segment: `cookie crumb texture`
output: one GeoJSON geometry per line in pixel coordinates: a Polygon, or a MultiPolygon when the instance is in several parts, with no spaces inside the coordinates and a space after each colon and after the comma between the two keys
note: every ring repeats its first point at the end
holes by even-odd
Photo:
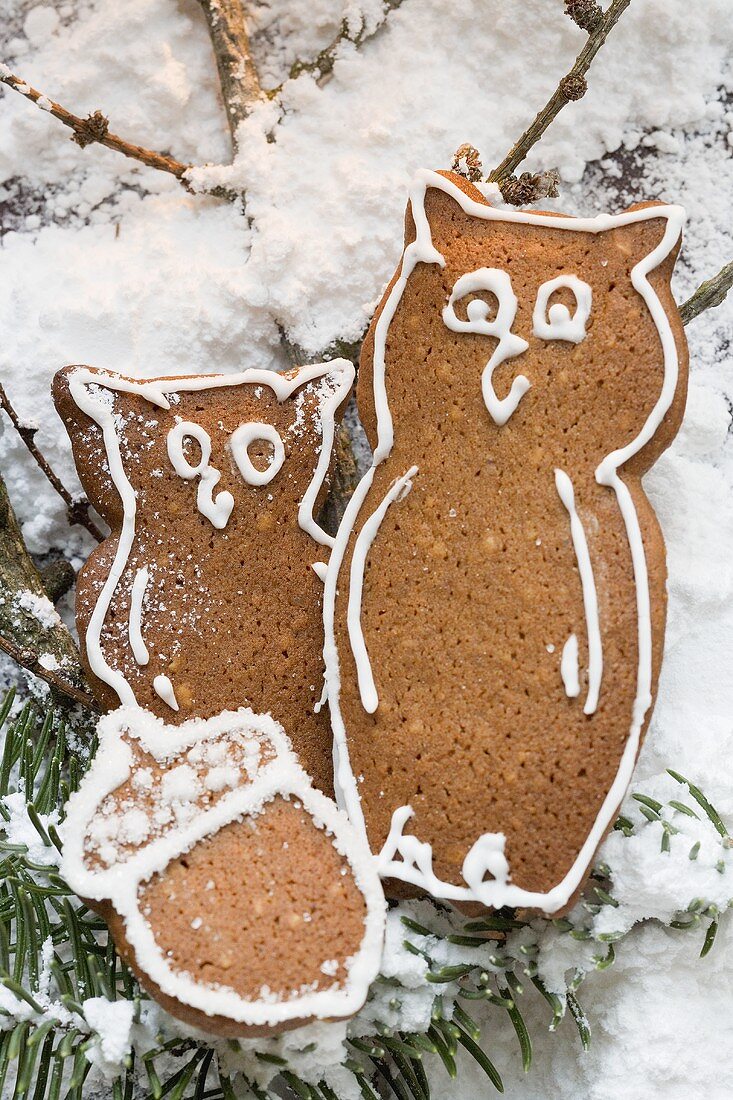
{"type": "MultiPolygon", "coordinates": [[[[397,809],[410,806],[411,856],[425,863],[424,841],[432,847],[432,870],[441,881],[464,887],[465,856],[482,833],[504,838],[510,884],[543,895],[559,883],[575,864],[617,774],[634,715],[639,661],[637,594],[629,537],[614,489],[597,483],[595,471],[606,455],[636,439],[660,396],[666,372],[659,334],[644,300],[631,284],[631,271],[663,238],[666,223],[662,217],[592,234],[542,226],[481,221],[435,185],[428,187],[424,206],[434,246],[446,261],[416,264],[388,329],[385,358],[387,398],[394,426],[394,446],[376,470],[338,575],[334,622],[340,673],[339,704],[372,850],[381,851],[397,809]],[[499,407],[521,372],[531,384],[501,426],[488,412],[481,379],[498,342],[480,331],[482,317],[492,322],[507,301],[474,284],[471,293],[455,294],[461,276],[495,268],[510,281],[518,306],[502,339],[520,338],[490,378],[499,407]],[[346,610],[360,569],[353,565],[356,539],[391,493],[390,503],[369,535],[361,601],[350,612],[358,617],[378,699],[373,714],[362,703],[346,610]],[[573,508],[582,526],[593,574],[603,657],[597,704],[590,714],[590,635],[573,508]],[[592,303],[581,342],[570,342],[566,323],[581,304],[566,285],[547,296],[544,337],[535,336],[533,315],[540,285],[570,273],[592,289],[592,303]],[[443,318],[449,305],[459,325],[451,329],[443,318]],[[554,323],[566,338],[546,338],[554,323]],[[401,490],[394,483],[417,467],[401,490]]],[[[684,336],[669,287],[676,247],[648,277],[669,318],[679,359],[679,379],[673,402],[655,436],[620,472],[635,506],[646,555],[651,606],[652,694],[659,669],[665,618],[665,555],[660,529],[640,486],[641,475],[675,436],[684,407],[687,363],[684,336]]],[[[374,392],[375,330],[399,271],[381,304],[364,345],[358,384],[358,409],[373,448],[379,443],[374,392]]],[[[447,177],[476,203],[486,200],[459,176],[447,177]]],[[[408,882],[392,880],[388,886],[397,897],[419,893],[408,882]]],[[[407,208],[406,244],[415,239],[415,224],[407,208]]]]}
{"type": "MultiPolygon", "coordinates": [[[[323,441],[323,402],[333,398],[333,380],[327,376],[305,383],[282,402],[267,385],[245,384],[167,393],[171,408],[160,408],[139,393],[104,388],[105,373],[99,372],[100,386],[86,386],[96,401],[106,402],[113,415],[122,464],[136,497],[135,538],[105,615],[99,643],[105,662],[131,685],[135,703],[172,724],[246,705],[260,713],[270,712],[288,732],[303,765],[320,789],[331,791],[331,741],[327,713],[316,713],[323,683],[321,602],[322,584],[311,567],[325,552],[298,523],[298,507],[312,479],[323,441]],[[172,461],[171,439],[177,463],[184,471],[204,467],[196,476],[181,476],[172,461]],[[211,444],[209,457],[203,455],[207,437],[211,444]],[[234,435],[244,425],[249,436],[234,435]],[[198,437],[183,429],[194,425],[198,437]],[[134,622],[139,634],[135,652],[134,622]]],[[[88,676],[101,706],[108,711],[119,705],[118,692],[90,668],[86,642],[94,609],[112,568],[124,521],[118,488],[112,481],[101,426],[77,407],[68,384],[76,368],[68,368],[55,377],[54,399],[70,435],[81,482],[94,506],[113,529],[110,537],[93,552],[77,579],[77,620],[88,676]]]]}

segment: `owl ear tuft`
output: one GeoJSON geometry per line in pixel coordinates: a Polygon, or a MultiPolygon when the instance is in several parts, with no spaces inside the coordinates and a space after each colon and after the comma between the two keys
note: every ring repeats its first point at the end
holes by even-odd
{"type": "Polygon", "coordinates": [[[677,209],[661,202],[648,202],[633,205],[620,217],[621,222],[609,231],[611,239],[618,250],[629,257],[633,265],[656,250],[669,234],[668,248],[659,258],[660,265],[666,258],[673,264],[680,247],[681,239],[681,232],[670,232],[670,221],[677,209]],[[658,217],[651,214],[655,210],[659,211],[658,217]]]}
{"type": "Polygon", "coordinates": [[[120,498],[112,479],[101,427],[77,403],[71,388],[71,379],[76,372],[82,371],[100,375],[100,386],[104,385],[105,372],[81,365],[70,365],[56,372],[52,384],[52,396],[57,413],[63,422],[71,442],[73,456],[79,479],[88,500],[97,513],[111,526],[122,522],[122,508],[120,498]]]}
{"type": "MultiPolygon", "coordinates": [[[[405,221],[405,240],[406,244],[414,240],[416,235],[416,220],[423,213],[429,227],[432,240],[445,236],[446,228],[457,220],[469,222],[476,220],[471,214],[467,213],[456,195],[443,190],[434,183],[427,186],[420,200],[422,211],[414,211],[413,206],[417,196],[413,194],[407,206],[405,221]]],[[[455,172],[441,170],[435,174],[445,178],[451,186],[463,194],[469,200],[485,206],[491,205],[483,194],[470,182],[455,172]]]]}

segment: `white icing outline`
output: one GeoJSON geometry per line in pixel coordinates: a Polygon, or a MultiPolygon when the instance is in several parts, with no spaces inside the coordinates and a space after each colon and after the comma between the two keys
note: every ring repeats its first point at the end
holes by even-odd
{"type": "Polygon", "coordinates": [[[263,486],[269,484],[281,469],[285,459],[285,448],[280,435],[273,425],[262,422],[248,422],[239,425],[230,437],[228,445],[233,458],[242,476],[247,483],[254,486],[263,486]],[[260,439],[269,442],[274,449],[270,462],[265,470],[260,470],[255,467],[248,454],[248,448],[254,441],[260,439]]]}
{"type": "Polygon", "coordinates": [[[322,583],[325,581],[327,566],[326,562],[317,561],[311,564],[311,567],[314,573],[322,583]]]}
{"type": "Polygon", "coordinates": [[[372,672],[371,665],[361,625],[361,601],[366,562],[369,551],[390,506],[405,499],[412,489],[412,479],[418,472],[418,466],[412,466],[405,474],[394,482],[379,505],[362,527],[356,542],[351,564],[347,618],[348,633],[356,664],[361,701],[366,713],[374,713],[378,705],[378,695],[372,672]]]}
{"type": "Polygon", "coordinates": [[[583,341],[587,335],[586,326],[592,307],[592,289],[590,285],[572,274],[559,276],[542,284],[539,289],[533,313],[533,335],[545,340],[559,340],[577,344],[583,341]],[[554,303],[547,314],[547,304],[552,293],[559,288],[567,288],[573,291],[576,299],[576,309],[572,316],[566,306],[560,302],[554,303]]]}
{"type": "Polygon", "coordinates": [[[487,408],[497,426],[505,425],[530,387],[529,381],[522,373],[513,379],[508,395],[500,400],[493,386],[493,371],[507,360],[523,354],[529,347],[529,343],[511,331],[516,315],[518,304],[509,273],[500,269],[484,267],[464,274],[457,279],[442,315],[444,323],[452,331],[477,333],[498,338],[498,344],[482,373],[482,393],[487,408]],[[460,320],[455,313],[455,302],[476,291],[488,291],[495,296],[499,305],[493,322],[488,320],[489,306],[481,299],[475,299],[467,304],[467,321],[460,320]]]}
{"type": "Polygon", "coordinates": [[[105,619],[115,592],[126,566],[134,541],[137,504],[135,492],[124,470],[114,411],[104,399],[93,392],[93,388],[136,394],[156,406],[167,410],[172,406],[166,395],[249,384],[270,387],[279,402],[285,401],[298,389],[315,380],[321,379],[333,381],[333,392],[319,402],[322,431],[321,444],[312,479],[299,505],[298,524],[319,543],[330,547],[334,540],[316,522],[312,512],[329,468],[334,440],[336,411],[349,395],[355,374],[353,365],[345,359],[336,359],[327,363],[308,365],[286,376],[264,369],[251,369],[232,375],[196,376],[140,382],[115,374],[79,366],[67,373],[70,395],[80,410],[101,428],[111,478],[123,505],[123,518],[114,560],[91,615],[85,639],[87,658],[93,673],[115,691],[122,705],[137,705],[134,691],[123,675],[108,664],[102,652],[100,641],[105,619]]]}
{"type": "MultiPolygon", "coordinates": [[[[334,766],[337,795],[354,823],[366,830],[357,783],[350,765],[346,731],[339,704],[340,682],[339,661],[335,638],[335,603],[338,580],[350,536],[378,466],[390,456],[394,440],[394,427],[386,389],[385,341],[409,278],[418,262],[445,267],[445,259],[432,244],[431,232],[424,205],[427,188],[436,188],[455,200],[465,213],[486,221],[531,225],[568,231],[598,233],[624,226],[660,218],[666,221],[665,233],[656,247],[633,267],[630,281],[648,309],[659,335],[664,359],[664,379],[660,395],[638,435],[628,445],[607,455],[596,469],[596,482],[614,488],[630,544],[636,588],[639,654],[637,689],[629,735],[616,775],[577,858],[562,880],[546,893],[531,892],[509,884],[497,893],[496,905],[529,906],[551,913],[563,908],[581,883],[597,848],[621,802],[631,778],[645,716],[651,702],[652,660],[650,601],[645,553],[638,519],[630,492],[617,471],[649,442],[661,424],[674,399],[679,373],[679,360],[673,330],[661,302],[647,277],[670,253],[680,237],[685,219],[684,209],[677,205],[656,205],[615,215],[601,214],[591,218],[571,218],[514,210],[499,210],[474,200],[447,177],[426,169],[417,171],[410,188],[409,201],[416,228],[416,238],[405,248],[400,272],[381,310],[374,329],[373,387],[378,436],[372,466],[361,479],[345,512],[331,553],[324,591],[324,607],[326,680],[334,735],[334,766]]],[[[426,879],[420,885],[439,898],[451,898],[458,887],[448,883],[425,885],[426,879]]],[[[409,881],[404,864],[393,861],[389,875],[409,881]]],[[[468,888],[470,900],[482,900],[468,888]]]]}
{"type": "Polygon", "coordinates": [[[221,471],[210,465],[211,447],[211,438],[201,425],[190,421],[180,421],[168,430],[166,442],[168,456],[178,476],[185,480],[199,479],[197,491],[197,510],[208,519],[216,529],[221,530],[226,527],[234,506],[234,498],[230,492],[222,491],[214,498],[213,491],[221,478],[221,471]],[[194,439],[199,445],[201,452],[200,459],[196,466],[192,466],[185,456],[183,444],[186,438],[194,439]]]}
{"type": "Polygon", "coordinates": [[[588,689],[584,710],[585,715],[592,715],[597,708],[603,672],[603,655],[596,584],[584,527],[576,509],[573,485],[567,474],[559,469],[555,469],[555,483],[558,494],[569,515],[572,541],[574,547],[581,584],[586,623],[589,660],[588,658],[588,689]]]}
{"type": "Polygon", "coordinates": [[[131,590],[128,629],[128,636],[133,655],[138,665],[145,666],[149,663],[149,652],[142,636],[142,607],[149,578],[149,571],[147,566],[137,569],[131,590]]]}
{"type": "Polygon", "coordinates": [[[363,839],[333,802],[314,788],[296,758],[281,727],[268,715],[255,715],[249,708],[225,712],[209,720],[193,719],[172,727],[145,710],[123,707],[103,717],[98,724],[99,749],[77,792],[70,797],[64,824],[61,874],[75,892],[90,900],[109,902],[125,921],[125,934],[141,968],[165,994],[208,1015],[222,1015],[246,1025],[277,1026],[294,1019],[348,1017],[360,1009],[379,968],[386,906],[374,862],[363,839]],[[359,951],[348,961],[348,977],[341,986],[314,992],[310,990],[283,1001],[247,1000],[228,988],[205,985],[170,967],[138,905],[138,886],[196,844],[242,816],[255,813],[276,796],[297,798],[316,825],[332,836],[335,848],[347,860],[366,905],[363,937],[359,951]],[[259,767],[250,783],[223,794],[210,809],[203,810],[183,825],[177,825],[107,868],[90,869],[85,860],[84,844],[92,821],[104,799],[130,778],[134,754],[122,735],[139,741],[144,751],[161,760],[179,757],[201,740],[249,730],[273,744],[275,756],[259,767]]]}

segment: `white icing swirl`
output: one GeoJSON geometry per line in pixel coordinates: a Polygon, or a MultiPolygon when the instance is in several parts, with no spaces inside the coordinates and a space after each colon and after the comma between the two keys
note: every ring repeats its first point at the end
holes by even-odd
{"type": "Polygon", "coordinates": [[[574,275],[561,275],[542,284],[539,289],[533,313],[533,331],[535,336],[545,340],[560,340],[578,344],[586,338],[586,325],[590,315],[592,303],[592,287],[574,275]],[[560,302],[553,303],[547,312],[547,305],[552,293],[561,288],[568,288],[575,294],[576,308],[572,315],[565,304],[560,302]]]}
{"type": "Polygon", "coordinates": [[[167,437],[167,450],[169,458],[177,474],[185,480],[192,480],[198,476],[197,505],[198,509],[219,531],[226,527],[234,505],[234,499],[231,493],[227,491],[219,492],[215,499],[212,492],[222,477],[219,470],[210,465],[211,447],[211,439],[207,432],[198,424],[188,421],[181,421],[169,430],[167,437]],[[190,464],[184,452],[184,441],[190,438],[196,440],[201,450],[200,460],[194,467],[190,464]]]}
{"type": "Polygon", "coordinates": [[[149,653],[142,636],[141,626],[143,601],[149,578],[149,567],[145,566],[137,570],[133,583],[131,592],[128,630],[130,643],[134,657],[138,665],[143,666],[147,665],[149,661],[149,653]]]}
{"type": "Polygon", "coordinates": [[[159,674],[154,678],[153,685],[154,690],[159,697],[173,710],[177,712],[179,709],[179,705],[177,701],[173,685],[169,677],[164,674],[159,674]]]}
{"type": "Polygon", "coordinates": [[[247,483],[254,486],[263,486],[270,483],[282,467],[285,460],[285,451],[283,441],[274,426],[261,422],[248,422],[240,425],[231,435],[229,445],[233,457],[242,476],[247,483]],[[273,453],[266,469],[260,470],[255,467],[249,456],[248,447],[257,440],[262,440],[272,445],[273,453]]]}
{"type": "Polygon", "coordinates": [[[529,348],[528,342],[510,331],[516,316],[518,302],[508,272],[493,268],[481,268],[461,276],[456,282],[442,315],[444,323],[453,331],[478,333],[498,338],[498,345],[482,372],[482,392],[487,409],[498,427],[505,424],[517,408],[521,399],[530,387],[530,381],[521,373],[513,379],[508,396],[498,398],[493,385],[493,371],[506,360],[522,354],[529,348]],[[454,305],[469,294],[485,290],[495,295],[499,304],[494,321],[488,320],[489,307],[481,298],[469,302],[466,309],[468,321],[457,318],[454,305]]]}

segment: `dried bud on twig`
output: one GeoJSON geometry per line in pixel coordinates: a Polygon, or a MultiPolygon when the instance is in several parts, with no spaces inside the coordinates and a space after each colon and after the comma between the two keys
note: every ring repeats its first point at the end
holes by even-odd
{"type": "Polygon", "coordinates": [[[597,29],[603,17],[603,12],[596,0],[565,0],[565,6],[566,14],[582,29],[590,33],[597,29]]]}
{"type": "Polygon", "coordinates": [[[526,172],[517,177],[513,176],[500,181],[498,185],[501,191],[503,200],[508,204],[516,206],[526,205],[544,198],[557,197],[559,178],[558,173],[553,169],[534,174],[526,172]]]}
{"type": "Polygon", "coordinates": [[[479,151],[470,144],[464,143],[455,152],[452,164],[452,170],[467,179],[471,182],[475,183],[481,180],[483,172],[479,151]]]}
{"type": "Polygon", "coordinates": [[[586,78],[580,75],[569,74],[563,77],[559,83],[559,88],[563,96],[569,101],[576,101],[582,98],[585,94],[587,90],[587,83],[586,78]]]}
{"type": "Polygon", "coordinates": [[[102,141],[107,135],[109,128],[109,119],[97,110],[85,118],[72,135],[72,140],[82,148],[94,143],[102,141]]]}

